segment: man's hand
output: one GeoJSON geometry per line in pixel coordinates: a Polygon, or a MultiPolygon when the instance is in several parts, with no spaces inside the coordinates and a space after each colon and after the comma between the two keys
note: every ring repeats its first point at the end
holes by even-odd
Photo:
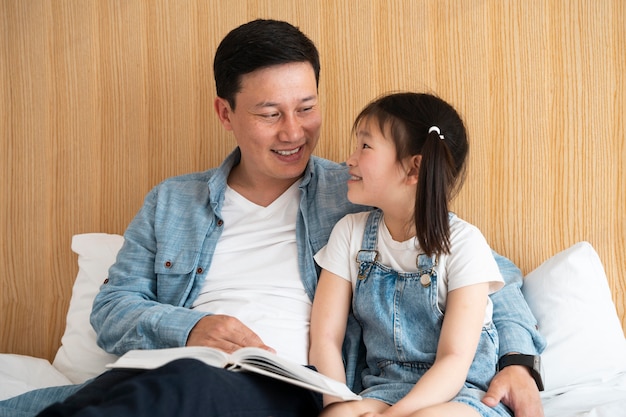
{"type": "Polygon", "coordinates": [[[243,347],[258,347],[275,353],[275,350],[264,344],[260,337],[235,317],[224,315],[212,315],[203,317],[192,329],[188,337],[186,346],[207,346],[216,348],[226,352],[231,353],[243,347]]]}
{"type": "Polygon", "coordinates": [[[492,380],[488,390],[482,402],[491,407],[496,406],[500,401],[512,410],[516,417],[544,417],[543,408],[537,386],[529,371],[526,367],[519,365],[511,365],[499,371],[492,380]]]}

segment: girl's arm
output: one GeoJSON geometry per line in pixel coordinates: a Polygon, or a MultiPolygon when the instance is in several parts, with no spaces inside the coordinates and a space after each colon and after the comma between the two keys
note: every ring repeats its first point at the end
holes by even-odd
{"type": "Polygon", "coordinates": [[[433,365],[424,375],[407,395],[383,414],[391,416],[405,416],[419,409],[451,400],[463,386],[476,351],[481,333],[488,297],[489,283],[481,283],[463,287],[453,290],[448,293],[444,318],[435,361],[433,365]]]}
{"type": "MultiPolygon", "coordinates": [[[[317,368],[320,373],[342,382],[346,381],[344,366],[342,358],[342,346],[346,329],[346,325],[350,307],[352,292],[351,282],[325,270],[322,270],[312,307],[311,317],[310,338],[309,363],[317,368]]],[[[324,402],[325,406],[340,399],[324,395],[324,402]]]]}

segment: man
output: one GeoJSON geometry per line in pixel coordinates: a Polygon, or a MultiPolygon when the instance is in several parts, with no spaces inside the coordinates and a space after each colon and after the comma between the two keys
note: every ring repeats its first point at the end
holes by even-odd
{"type": "MultiPolygon", "coordinates": [[[[312,156],[320,134],[321,118],[318,95],[319,59],[316,47],[300,30],[285,22],[256,19],[233,30],[223,39],[215,55],[214,69],[217,91],[214,108],[222,126],[233,133],[239,147],[215,170],[168,179],[148,193],[144,205],[125,232],[125,243],[95,301],[91,319],[102,348],[119,355],[131,349],[149,349],[189,345],[208,345],[230,352],[244,346],[259,346],[301,363],[307,364],[309,314],[319,272],[312,255],[325,245],[334,223],[348,213],[365,209],[351,204],[346,199],[347,171],[344,166],[312,156]]],[[[109,371],[64,401],[45,409],[40,416],[98,415],[143,416],[229,415],[316,416],[320,409],[320,397],[304,389],[247,373],[235,373],[209,367],[192,360],[181,360],[152,371],[109,371]]],[[[504,258],[497,258],[510,269],[502,273],[516,282],[498,295],[506,301],[494,299],[494,320],[503,335],[502,353],[519,352],[536,355],[544,346],[536,331],[534,320],[519,291],[521,280],[518,270],[504,258]]],[[[542,415],[536,384],[525,367],[511,366],[502,370],[494,380],[486,402],[502,400],[522,417],[542,415]]],[[[346,344],[347,382],[353,389],[359,385],[358,342],[346,344]]]]}

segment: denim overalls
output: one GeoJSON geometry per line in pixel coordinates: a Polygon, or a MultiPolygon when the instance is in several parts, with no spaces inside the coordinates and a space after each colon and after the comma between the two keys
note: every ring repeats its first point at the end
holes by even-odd
{"type": "MultiPolygon", "coordinates": [[[[363,340],[366,347],[367,369],[362,373],[363,397],[374,398],[393,405],[406,395],[418,380],[434,364],[443,318],[443,314],[438,306],[437,260],[420,253],[416,260],[417,272],[398,272],[378,262],[377,241],[378,229],[382,216],[381,210],[374,210],[369,215],[365,229],[362,245],[356,259],[359,264],[358,277],[353,298],[353,313],[363,329],[363,340]]],[[[495,373],[498,349],[498,338],[495,326],[491,325],[482,331],[476,355],[469,371],[465,385],[458,400],[472,405],[485,415],[509,415],[505,408],[495,413],[479,401],[495,373]]]]}

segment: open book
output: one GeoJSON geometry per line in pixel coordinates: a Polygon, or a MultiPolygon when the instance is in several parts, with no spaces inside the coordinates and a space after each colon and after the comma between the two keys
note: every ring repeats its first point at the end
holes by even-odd
{"type": "Polygon", "coordinates": [[[230,354],[214,348],[194,346],[151,350],[132,350],[121,356],[116,362],[107,365],[108,368],[150,369],[159,367],[176,359],[191,358],[199,360],[209,365],[235,371],[246,371],[253,372],[277,379],[318,392],[340,398],[344,400],[360,400],[361,397],[352,392],[345,384],[330,378],[304,366],[280,357],[275,354],[259,348],[251,347],[242,348],[230,354]]]}

